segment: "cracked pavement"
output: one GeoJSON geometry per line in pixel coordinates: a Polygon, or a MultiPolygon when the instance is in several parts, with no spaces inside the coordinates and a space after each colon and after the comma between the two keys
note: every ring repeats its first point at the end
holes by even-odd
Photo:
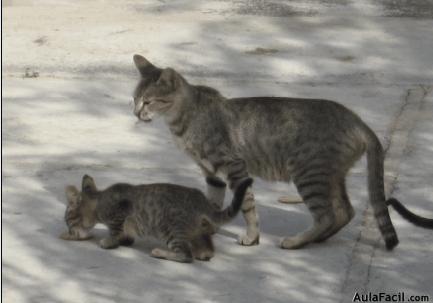
{"type": "MultiPolygon", "coordinates": [[[[385,164],[387,193],[396,197],[416,213],[433,219],[433,53],[433,3],[429,1],[347,1],[341,0],[255,1],[121,1],[55,1],[8,0],[2,2],[3,16],[2,219],[3,302],[210,302],[351,302],[355,293],[380,292],[433,296],[433,232],[415,227],[390,211],[400,240],[399,246],[392,252],[386,252],[368,206],[364,158],[352,169],[347,181],[356,216],[350,224],[327,242],[292,251],[277,248],[278,237],[295,234],[312,222],[304,204],[278,204],[277,197],[297,194],[293,186],[256,180],[255,187],[262,232],[260,246],[240,247],[234,241],[245,227],[241,218],[226,226],[215,237],[217,254],[212,261],[186,265],[152,259],[148,255],[152,243],[140,241],[133,247],[103,252],[96,241],[66,243],[57,237],[63,231],[64,185],[78,185],[83,174],[92,174],[100,188],[121,181],[133,183],[171,182],[204,189],[204,182],[196,165],[176,148],[165,126],[159,121],[146,125],[136,122],[132,114],[131,95],[137,76],[132,63],[132,54],[140,53],[159,65],[173,67],[193,83],[212,86],[228,97],[260,95],[316,97],[336,100],[358,113],[377,133],[387,151],[385,164]]],[[[94,232],[96,240],[104,234],[105,229],[99,225],[94,232]]]]}

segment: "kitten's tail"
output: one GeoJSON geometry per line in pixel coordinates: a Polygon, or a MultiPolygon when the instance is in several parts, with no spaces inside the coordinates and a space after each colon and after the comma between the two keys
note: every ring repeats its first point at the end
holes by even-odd
{"type": "Polygon", "coordinates": [[[372,130],[365,125],[365,133],[367,137],[366,144],[367,142],[367,157],[368,179],[368,185],[369,199],[380,231],[383,237],[388,250],[392,250],[399,242],[397,235],[391,220],[385,198],[384,179],[384,153],[383,148],[379,140],[372,130]]]}
{"type": "Polygon", "coordinates": [[[213,223],[219,226],[229,221],[235,217],[238,213],[240,209],[245,196],[247,189],[253,184],[253,179],[249,178],[246,178],[239,184],[235,190],[231,205],[223,210],[214,212],[211,216],[213,223]]]}
{"type": "Polygon", "coordinates": [[[386,201],[386,205],[391,205],[400,215],[408,221],[417,226],[430,229],[433,229],[433,219],[427,218],[422,217],[415,214],[410,211],[400,202],[396,199],[395,198],[391,198],[386,201]]]}

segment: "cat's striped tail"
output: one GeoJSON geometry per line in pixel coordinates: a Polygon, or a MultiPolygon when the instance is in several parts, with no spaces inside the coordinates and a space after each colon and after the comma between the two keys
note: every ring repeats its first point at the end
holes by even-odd
{"type": "Polygon", "coordinates": [[[384,152],[381,143],[373,131],[366,126],[367,130],[366,133],[368,137],[367,142],[367,157],[368,179],[368,183],[369,199],[380,231],[383,237],[388,250],[392,250],[399,242],[397,235],[391,220],[385,198],[384,181],[384,152]]]}
{"type": "Polygon", "coordinates": [[[217,211],[212,214],[211,219],[213,223],[219,226],[229,221],[235,217],[238,213],[240,209],[245,196],[247,189],[253,184],[253,179],[249,178],[245,178],[247,179],[242,180],[236,188],[234,192],[234,197],[233,195],[232,203],[226,208],[220,211],[217,211]]]}
{"type": "Polygon", "coordinates": [[[387,205],[391,205],[400,215],[408,221],[417,226],[430,229],[433,229],[433,219],[427,218],[422,217],[415,214],[410,211],[400,202],[396,199],[395,198],[391,198],[386,201],[387,205]]]}

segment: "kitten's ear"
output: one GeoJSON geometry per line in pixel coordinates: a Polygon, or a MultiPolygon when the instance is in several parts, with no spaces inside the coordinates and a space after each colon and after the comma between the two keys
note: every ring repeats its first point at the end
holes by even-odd
{"type": "Polygon", "coordinates": [[[76,187],[74,186],[68,186],[65,188],[65,192],[67,200],[68,205],[72,207],[76,207],[79,205],[80,201],[80,193],[76,187]]]}
{"type": "Polygon", "coordinates": [[[92,177],[88,175],[84,175],[82,179],[82,192],[89,193],[93,193],[97,192],[97,189],[94,181],[92,177]]]}
{"type": "Polygon", "coordinates": [[[133,60],[135,64],[135,65],[143,78],[148,76],[157,69],[157,68],[141,55],[136,54],[133,56],[133,60]]]}
{"type": "Polygon", "coordinates": [[[173,89],[173,90],[178,88],[182,80],[181,76],[174,70],[171,68],[166,68],[164,69],[163,69],[159,78],[157,82],[157,84],[161,84],[173,89]]]}

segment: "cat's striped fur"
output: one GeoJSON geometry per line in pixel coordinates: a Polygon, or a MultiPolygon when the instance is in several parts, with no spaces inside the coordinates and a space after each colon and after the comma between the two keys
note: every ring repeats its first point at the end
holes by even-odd
{"type": "MultiPolygon", "coordinates": [[[[151,256],[181,262],[192,262],[193,258],[204,260],[208,260],[214,255],[214,250],[211,235],[215,232],[217,227],[231,220],[238,213],[247,189],[252,183],[252,179],[248,178],[243,180],[236,189],[231,205],[222,211],[210,202],[200,190],[171,184],[164,184],[132,185],[123,183],[115,184],[102,191],[98,191],[93,180],[90,176],[84,175],[82,182],[82,192],[78,191],[74,186],[67,186],[66,191],[68,205],[65,214],[65,220],[69,231],[62,234],[61,238],[67,240],[81,240],[90,238],[89,232],[98,222],[106,225],[109,229],[109,236],[100,241],[100,247],[108,249],[117,247],[121,245],[132,245],[136,236],[152,236],[166,242],[169,250],[156,248],[152,251],[151,256]]],[[[208,182],[221,191],[225,191],[225,183],[219,182],[209,178],[208,182]]]]}
{"type": "MultiPolygon", "coordinates": [[[[384,192],[384,152],[381,144],[374,132],[354,113],[345,107],[333,101],[291,98],[262,97],[227,99],[222,96],[213,88],[191,85],[178,73],[171,68],[161,69],[154,66],[142,56],[134,55],[134,62],[142,77],[134,92],[135,116],[144,121],[150,121],[150,114],[157,113],[162,115],[179,145],[197,162],[206,176],[221,175],[229,181],[231,188],[235,188],[238,183],[250,174],[272,181],[293,181],[315,220],[311,228],[293,237],[284,238],[281,242],[282,248],[297,248],[311,242],[323,241],[338,231],[350,221],[355,214],[346,191],[345,177],[351,167],[363,154],[367,153],[369,198],[381,233],[389,250],[398,244],[397,235],[390,218],[384,192]]],[[[247,225],[247,233],[240,238],[240,243],[246,245],[258,244],[259,238],[258,220],[252,191],[248,191],[242,209],[247,225]]]]}

